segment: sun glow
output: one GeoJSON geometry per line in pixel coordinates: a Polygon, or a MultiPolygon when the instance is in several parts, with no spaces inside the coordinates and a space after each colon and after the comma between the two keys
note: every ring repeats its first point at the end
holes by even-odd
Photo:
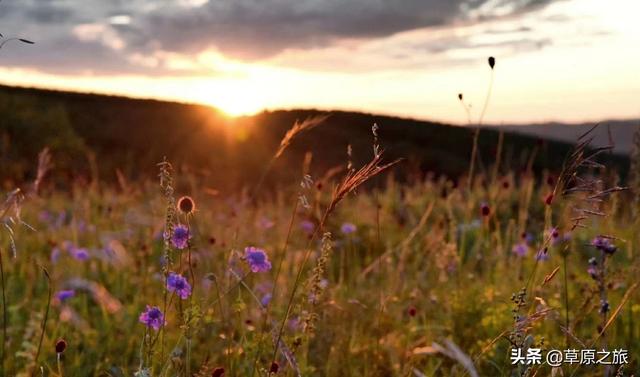
{"type": "Polygon", "coordinates": [[[260,92],[248,90],[252,86],[245,82],[223,82],[206,80],[194,81],[176,83],[170,87],[175,89],[174,94],[178,100],[204,104],[211,106],[221,111],[225,114],[232,117],[255,114],[265,108],[264,102],[260,92]]]}
{"type": "MultiPolygon", "coordinates": [[[[201,94],[202,100],[197,102],[202,102],[212,106],[222,111],[229,116],[238,116],[255,114],[265,108],[263,99],[259,93],[248,89],[249,85],[237,84],[224,85],[224,89],[215,91],[217,94],[213,96],[206,92],[201,94]]],[[[218,86],[220,83],[214,83],[213,86],[218,86]]]]}

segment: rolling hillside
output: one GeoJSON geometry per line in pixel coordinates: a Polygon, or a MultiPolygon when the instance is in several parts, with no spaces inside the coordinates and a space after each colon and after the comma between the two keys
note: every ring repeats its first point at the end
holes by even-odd
{"type": "MultiPolygon", "coordinates": [[[[32,175],[38,151],[45,146],[52,147],[56,167],[53,177],[86,179],[97,174],[102,182],[113,182],[117,170],[130,180],[155,176],[157,163],[165,156],[179,168],[191,170],[203,176],[214,187],[222,189],[250,185],[256,182],[284,134],[295,122],[322,113],[315,110],[299,110],[264,112],[254,116],[230,119],[214,109],[203,106],[119,97],[0,86],[0,147],[1,177],[5,183],[25,180],[32,175]]],[[[296,139],[268,176],[267,182],[299,180],[302,173],[302,162],[307,151],[312,153],[311,174],[317,176],[334,166],[345,166],[347,159],[347,145],[352,145],[354,164],[363,163],[372,156],[372,125],[377,122],[382,144],[389,159],[403,157],[405,161],[396,173],[399,178],[415,177],[430,173],[455,177],[467,171],[472,141],[473,130],[467,128],[416,120],[349,112],[332,112],[330,118],[321,125],[296,139]]],[[[505,136],[502,160],[504,169],[522,169],[535,150],[534,170],[539,171],[542,166],[561,166],[561,161],[570,149],[570,144],[507,132],[505,136]]],[[[483,129],[480,136],[481,169],[494,161],[500,133],[494,129],[483,129]]],[[[618,164],[626,164],[626,157],[610,156],[618,164]]]]}

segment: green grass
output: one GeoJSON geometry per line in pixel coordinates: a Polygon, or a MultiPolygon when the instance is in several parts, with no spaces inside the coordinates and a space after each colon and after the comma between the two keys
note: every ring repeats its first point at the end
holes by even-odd
{"type": "MultiPolygon", "coordinates": [[[[155,376],[182,376],[189,370],[207,377],[215,367],[224,367],[228,376],[265,376],[270,367],[280,324],[284,322],[283,345],[277,353],[278,375],[296,375],[283,353],[289,353],[303,376],[444,376],[470,375],[461,363],[437,350],[452,343],[471,359],[480,376],[526,375],[523,369],[511,366],[509,336],[514,330],[512,295],[528,287],[518,315],[524,316],[545,313],[511,341],[536,345],[544,349],[591,348],[627,348],[631,358],[624,375],[638,369],[638,293],[631,291],[625,303],[622,296],[637,282],[637,224],[630,193],[623,192],[604,197],[602,204],[585,203],[585,194],[555,197],[551,207],[543,202],[556,183],[527,173],[508,172],[495,178],[478,176],[469,192],[466,185],[433,178],[402,184],[379,177],[372,188],[346,197],[312,238],[300,225],[305,219],[317,225],[332,199],[333,180],[301,190],[298,184],[254,200],[248,194],[212,195],[193,175],[174,175],[175,196],[190,195],[197,201],[197,211],[188,220],[192,235],[190,251],[171,248],[169,269],[190,278],[189,252],[195,277],[194,294],[186,301],[168,294],[164,335],[147,328],[137,320],[147,304],[166,308],[162,260],[165,250],[162,234],[168,204],[158,182],[130,183],[126,189],[74,181],[67,192],[45,188],[39,196],[28,196],[22,206],[22,219],[37,230],[14,224],[17,253],[13,258],[7,232],[1,232],[7,319],[3,375],[58,374],[55,341],[63,337],[69,345],[60,360],[64,376],[131,375],[142,365],[155,376]],[[614,320],[598,340],[598,327],[602,322],[598,285],[587,272],[589,258],[600,254],[589,242],[600,234],[615,236],[619,250],[606,260],[606,290],[614,320]],[[569,241],[549,247],[548,260],[536,262],[535,252],[550,242],[546,232],[554,225],[562,233],[570,231],[578,207],[606,212],[607,216],[588,216],[572,233],[569,241]],[[34,362],[47,302],[48,285],[42,266],[49,272],[53,291],[75,288],[76,296],[64,302],[52,300],[37,366],[34,362]],[[274,268],[265,273],[251,273],[241,257],[247,245],[265,249],[274,268]],[[310,254],[287,320],[283,321],[296,278],[308,250],[310,254]],[[511,251],[525,231],[533,237],[526,257],[519,257],[511,251]],[[325,268],[316,268],[324,232],[331,232],[332,248],[325,245],[325,268]],[[89,250],[89,260],[77,261],[65,248],[69,243],[89,250]],[[344,221],[356,224],[357,232],[345,236],[340,229],[344,221]],[[270,292],[276,293],[265,310],[257,300],[270,292]],[[480,212],[482,202],[490,206],[491,216],[483,217],[480,212]],[[568,303],[570,337],[563,332],[568,303]],[[309,209],[297,204],[301,193],[307,198],[309,209]],[[308,299],[311,291],[318,293],[315,304],[308,299]],[[544,285],[543,281],[558,267],[558,272],[544,285]],[[568,251],[565,276],[563,250],[568,251]],[[61,250],[57,258],[52,260],[53,249],[61,250]],[[302,324],[313,322],[313,332],[302,324]]],[[[604,368],[565,366],[564,376],[601,376],[604,368]]],[[[543,366],[527,374],[550,375],[550,367],[543,366]]],[[[601,178],[611,186],[614,175],[601,170],[601,178]]],[[[186,225],[188,218],[178,213],[174,221],[186,225]]]]}

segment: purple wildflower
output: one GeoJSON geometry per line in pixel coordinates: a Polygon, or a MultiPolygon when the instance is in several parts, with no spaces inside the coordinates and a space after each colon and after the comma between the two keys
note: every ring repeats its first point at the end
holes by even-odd
{"type": "Polygon", "coordinates": [[[53,263],[57,263],[61,253],[61,251],[59,247],[53,247],[51,251],[51,262],[53,263]]]}
{"type": "Polygon", "coordinates": [[[599,236],[592,240],[591,244],[597,248],[600,249],[605,246],[608,242],[608,240],[599,236]]]}
{"type": "Polygon", "coordinates": [[[347,222],[347,223],[342,224],[341,228],[341,232],[346,235],[354,233],[357,229],[356,225],[347,222]]]}
{"type": "Polygon", "coordinates": [[[188,242],[191,236],[188,228],[184,225],[180,224],[175,227],[173,231],[173,235],[172,236],[171,241],[174,247],[181,250],[186,248],[188,246],[188,242]]]}
{"type": "Polygon", "coordinates": [[[85,248],[81,248],[73,246],[68,250],[72,257],[73,257],[77,260],[81,261],[85,261],[89,259],[89,253],[87,249],[85,248]]]}
{"type": "Polygon", "coordinates": [[[272,297],[272,295],[271,293],[267,293],[261,298],[261,302],[262,306],[268,306],[271,301],[272,297]]]}
{"type": "Polygon", "coordinates": [[[612,254],[616,252],[617,251],[617,247],[612,243],[611,243],[610,239],[605,237],[597,236],[597,237],[593,239],[591,244],[597,248],[599,250],[607,254],[612,254]]]}
{"type": "Polygon", "coordinates": [[[62,291],[58,291],[55,296],[59,301],[63,302],[75,296],[75,291],[73,290],[60,290],[62,291]]]}
{"type": "Polygon", "coordinates": [[[520,257],[524,257],[527,253],[529,248],[526,242],[521,242],[513,246],[512,251],[515,254],[520,257]]]}
{"type": "Polygon", "coordinates": [[[531,233],[525,232],[523,232],[521,236],[522,240],[525,244],[529,245],[534,241],[534,237],[531,233]]]}
{"type": "Polygon", "coordinates": [[[47,224],[51,224],[54,218],[51,212],[47,210],[43,210],[39,212],[38,219],[42,222],[47,224]]]}
{"type": "Polygon", "coordinates": [[[155,330],[159,330],[165,323],[164,315],[160,309],[155,306],[152,307],[147,304],[145,312],[144,310],[139,317],[139,321],[147,326],[147,327],[152,328],[155,330]]]}
{"type": "Polygon", "coordinates": [[[302,220],[300,224],[300,228],[306,233],[311,234],[314,230],[315,226],[314,223],[308,220],[302,220]]]}
{"type": "Polygon", "coordinates": [[[76,227],[79,233],[94,232],[95,232],[95,226],[91,224],[90,224],[83,220],[79,220],[77,223],[77,227],[76,227]]]}
{"type": "Polygon", "coordinates": [[[251,271],[255,273],[260,272],[266,272],[270,270],[272,266],[269,260],[267,255],[264,250],[252,246],[245,248],[245,256],[246,260],[249,264],[251,271]]]}
{"type": "Polygon", "coordinates": [[[167,279],[167,288],[170,292],[174,292],[183,299],[185,299],[190,296],[191,292],[191,287],[187,280],[182,275],[171,272],[167,279]]]}

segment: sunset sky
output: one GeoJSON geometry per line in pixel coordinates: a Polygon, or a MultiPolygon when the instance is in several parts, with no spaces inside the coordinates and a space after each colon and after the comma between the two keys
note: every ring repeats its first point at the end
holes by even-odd
{"type": "Polygon", "coordinates": [[[597,121],[607,119],[640,118],[640,2],[636,0],[199,0],[5,0],[0,3],[0,32],[6,37],[21,37],[36,41],[35,45],[8,42],[0,51],[0,83],[157,98],[210,104],[231,115],[250,114],[266,109],[307,107],[364,111],[460,123],[467,121],[456,95],[461,91],[472,108],[472,119],[478,118],[491,76],[485,59],[491,54],[497,58],[493,96],[484,122],[497,124],[555,121],[597,121]]]}

